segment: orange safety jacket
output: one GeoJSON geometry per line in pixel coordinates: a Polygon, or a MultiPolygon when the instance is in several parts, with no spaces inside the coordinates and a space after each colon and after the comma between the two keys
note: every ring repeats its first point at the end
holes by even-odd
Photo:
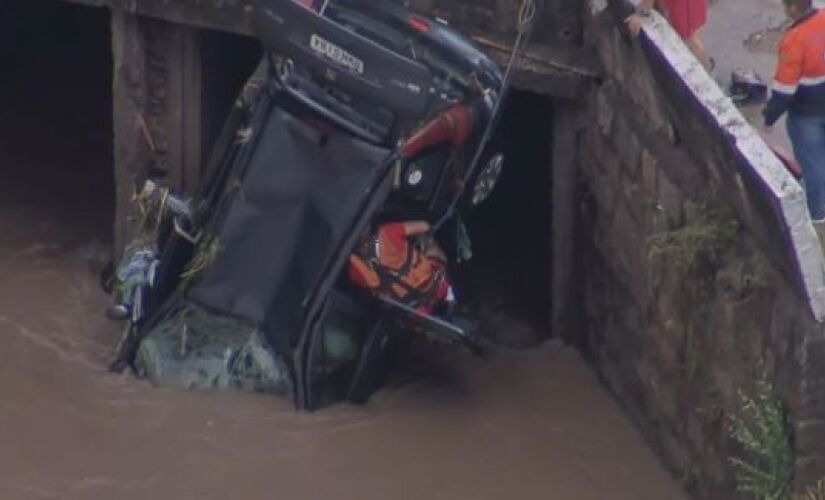
{"type": "Polygon", "coordinates": [[[773,84],[772,97],[763,111],[766,125],[772,125],[786,112],[803,115],[825,115],[825,10],[812,10],[790,26],[783,36],[779,48],[779,60],[773,84]]]}
{"type": "Polygon", "coordinates": [[[427,254],[426,250],[414,243],[407,234],[404,223],[387,223],[380,225],[375,235],[365,239],[358,250],[350,256],[347,271],[350,281],[357,286],[368,289],[378,295],[387,297],[415,308],[424,314],[430,314],[438,303],[446,299],[449,292],[450,285],[446,275],[446,263],[439,258],[427,254]]]}

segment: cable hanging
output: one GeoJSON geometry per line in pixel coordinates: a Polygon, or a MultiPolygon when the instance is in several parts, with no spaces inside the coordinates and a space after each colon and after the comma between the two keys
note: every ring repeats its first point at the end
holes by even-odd
{"type": "Polygon", "coordinates": [[[434,235],[453,215],[465,192],[470,179],[477,169],[485,149],[500,118],[502,104],[510,88],[516,61],[519,55],[525,52],[534,28],[537,11],[535,0],[523,0],[519,9],[517,28],[517,37],[512,49],[505,71],[502,87],[501,94],[494,105],[490,119],[468,169],[459,187],[457,194],[449,207],[442,217],[432,227],[430,234],[434,235]]]}

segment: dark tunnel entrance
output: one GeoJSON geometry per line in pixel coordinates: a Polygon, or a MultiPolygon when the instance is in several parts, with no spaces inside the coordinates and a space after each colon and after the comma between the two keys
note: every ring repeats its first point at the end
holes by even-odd
{"type": "MultiPolygon", "coordinates": [[[[16,232],[15,241],[33,244],[56,241],[62,244],[83,245],[91,242],[100,243],[111,254],[113,247],[115,216],[115,180],[113,122],[113,61],[110,11],[56,0],[8,0],[0,4],[0,128],[0,203],[6,236],[16,232]]],[[[202,165],[210,157],[212,145],[239,90],[261,58],[259,43],[250,38],[205,29],[198,32],[198,52],[201,66],[200,117],[201,151],[196,152],[202,165]]],[[[165,28],[164,21],[147,20],[145,24],[165,28]]]]}
{"type": "Polygon", "coordinates": [[[46,0],[5,0],[0,7],[0,118],[0,213],[3,220],[3,238],[30,244],[50,243],[73,246],[94,241],[109,247],[112,239],[114,196],[114,183],[112,141],[112,69],[109,15],[108,10],[76,6],[68,3],[46,0]]]}
{"type": "Polygon", "coordinates": [[[506,158],[506,164],[496,189],[490,199],[466,221],[473,244],[473,259],[460,273],[459,284],[471,314],[479,321],[482,334],[502,345],[514,347],[528,347],[550,337],[552,277],[551,261],[552,247],[552,173],[553,101],[550,97],[517,90],[509,96],[499,128],[501,140],[506,158]]]}

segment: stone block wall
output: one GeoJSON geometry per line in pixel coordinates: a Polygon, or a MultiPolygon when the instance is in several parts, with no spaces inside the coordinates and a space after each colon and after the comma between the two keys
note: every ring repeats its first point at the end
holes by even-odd
{"type": "Polygon", "coordinates": [[[620,33],[617,21],[609,9],[595,8],[585,13],[585,38],[600,57],[605,78],[588,96],[577,139],[582,200],[579,208],[578,267],[583,314],[583,345],[606,384],[613,390],[674,472],[702,498],[735,498],[735,482],[728,458],[739,452],[729,434],[729,418],[741,412],[739,393],[752,394],[756,380],[764,377],[776,387],[790,413],[794,432],[797,486],[809,484],[825,474],[825,340],[798,279],[799,272],[774,201],[767,196],[759,178],[749,171],[737,144],[685,88],[679,62],[666,60],[650,39],[631,40],[620,33]]]}

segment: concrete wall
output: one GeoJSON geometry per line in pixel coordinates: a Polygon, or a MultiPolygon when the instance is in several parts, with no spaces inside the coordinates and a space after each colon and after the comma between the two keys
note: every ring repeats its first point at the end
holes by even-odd
{"type": "Polygon", "coordinates": [[[604,81],[589,93],[577,138],[581,182],[578,247],[580,287],[576,292],[585,305],[582,343],[600,374],[644,430],[672,470],[703,497],[733,498],[734,482],[728,458],[737,451],[728,433],[729,417],[740,412],[738,392],[752,393],[755,380],[764,375],[775,384],[791,413],[795,434],[797,484],[806,485],[825,474],[825,336],[816,318],[822,311],[822,254],[806,216],[800,187],[790,178],[660,17],[649,22],[640,41],[622,36],[615,15],[605,2],[593,2],[585,13],[585,38],[602,60],[604,81]]]}
{"type": "Polygon", "coordinates": [[[260,60],[259,43],[252,38],[170,22],[154,17],[135,15],[123,10],[114,9],[111,16],[112,24],[114,75],[113,90],[115,134],[115,171],[117,187],[117,209],[115,233],[117,253],[121,251],[133,232],[131,213],[134,177],[148,163],[168,172],[167,181],[178,189],[191,191],[195,187],[210,156],[212,144],[239,90],[260,60]]]}

